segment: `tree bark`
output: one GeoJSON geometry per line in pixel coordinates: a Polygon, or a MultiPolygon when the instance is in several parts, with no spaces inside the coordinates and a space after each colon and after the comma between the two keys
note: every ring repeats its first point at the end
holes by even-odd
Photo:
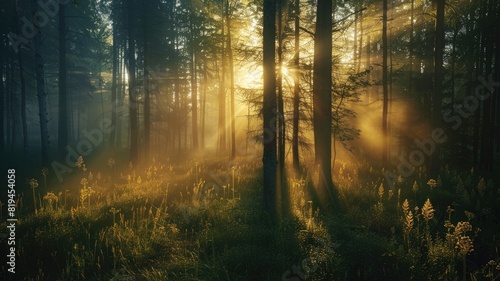
{"type": "Polygon", "coordinates": [[[191,48],[191,100],[192,122],[192,147],[194,151],[198,150],[198,113],[198,102],[197,104],[198,97],[197,86],[198,88],[196,65],[196,50],[195,43],[196,37],[194,34],[195,30],[192,23],[193,19],[192,18],[190,22],[191,48]]]}
{"type": "Polygon", "coordinates": [[[278,10],[277,15],[277,41],[278,39],[277,56],[278,63],[277,70],[277,87],[278,95],[277,93],[278,104],[277,102],[278,110],[277,108],[278,116],[278,135],[278,172],[280,177],[282,177],[279,182],[283,181],[284,170],[285,160],[285,128],[284,111],[283,88],[283,79],[282,75],[283,61],[283,54],[282,56],[283,48],[283,10],[284,0],[278,0],[277,7],[278,10]]]}
{"type": "Polygon", "coordinates": [[[65,4],[59,4],[59,24],[58,28],[59,38],[59,106],[58,139],[58,145],[59,153],[63,156],[65,153],[65,149],[68,144],[68,120],[67,111],[68,113],[67,104],[67,86],[66,79],[67,75],[66,56],[66,27],[65,4]]]}
{"type": "MultiPolygon", "coordinates": [[[[41,29],[39,29],[34,38],[35,71],[36,73],[36,85],[38,101],[39,116],[39,120],[41,136],[42,165],[45,167],[49,167],[49,138],[48,123],[47,100],[47,94],[45,90],[44,61],[41,54],[42,48],[42,38],[41,29]]],[[[37,5],[35,0],[33,2],[33,8],[35,9],[37,5]]]]}
{"type": "Polygon", "coordinates": [[[118,26],[115,19],[113,20],[112,31],[112,75],[111,98],[111,123],[112,129],[110,133],[110,138],[109,142],[111,150],[115,153],[115,143],[117,127],[117,111],[116,107],[117,99],[117,91],[118,69],[119,65],[118,54],[118,32],[117,30],[118,26]]]}
{"type": "Polygon", "coordinates": [[[331,107],[332,103],[332,7],[332,0],[318,0],[317,9],[317,16],[314,43],[313,87],[313,119],[314,131],[315,157],[316,163],[319,167],[317,193],[322,207],[338,207],[332,205],[335,196],[331,171],[331,151],[332,129],[331,127],[332,115],[331,107]]]}
{"type": "MultiPolygon", "coordinates": [[[[480,162],[480,168],[486,171],[491,171],[493,167],[493,144],[491,123],[492,121],[491,116],[493,97],[490,97],[495,94],[489,91],[491,90],[486,88],[484,90],[484,94],[489,93],[489,97],[483,100],[482,123],[481,127],[482,133],[481,139],[480,162]]],[[[494,29],[493,25],[494,19],[493,4],[493,0],[489,0],[487,22],[489,23],[483,30],[485,38],[485,72],[486,76],[491,75],[492,71],[493,52],[494,42],[494,29]]]]}
{"type": "Polygon", "coordinates": [[[134,13],[135,7],[135,1],[129,0],[128,7],[128,63],[129,101],[130,135],[130,161],[135,165],[137,165],[138,159],[138,130],[137,107],[137,102],[135,90],[136,86],[136,76],[135,39],[135,29],[134,31],[135,21],[134,13]]]}
{"type": "Polygon", "coordinates": [[[264,80],[263,99],[263,187],[264,209],[274,221],[276,212],[276,197],[277,175],[276,171],[277,161],[277,145],[276,132],[277,128],[275,116],[277,107],[276,98],[276,80],[275,43],[276,29],[275,25],[276,5],[276,0],[264,0],[263,6],[264,10],[263,23],[263,76],[264,80]]]}
{"type": "Polygon", "coordinates": [[[300,0],[295,0],[294,9],[294,53],[293,62],[294,66],[293,73],[294,86],[293,109],[293,129],[292,146],[293,162],[293,166],[296,172],[299,172],[300,168],[299,153],[299,125],[300,85],[300,65],[299,67],[300,56],[300,0]]]}
{"type": "Polygon", "coordinates": [[[388,168],[388,153],[389,145],[388,141],[389,137],[388,132],[388,105],[389,101],[388,90],[388,49],[387,26],[387,9],[388,11],[387,2],[389,0],[383,0],[383,20],[382,41],[383,39],[382,48],[383,53],[382,72],[383,94],[383,101],[382,124],[382,139],[383,143],[382,154],[382,164],[384,168],[388,168]]]}
{"type": "MultiPolygon", "coordinates": [[[[444,48],[445,44],[444,39],[445,34],[444,29],[445,0],[437,0],[436,17],[435,52],[434,63],[434,80],[433,103],[433,122],[434,128],[442,128],[442,99],[443,81],[444,77],[443,72],[443,64],[444,48]]],[[[434,152],[431,157],[431,168],[430,172],[432,177],[437,178],[439,172],[441,148],[437,145],[434,152]]]]}
{"type": "Polygon", "coordinates": [[[149,159],[150,150],[151,142],[151,111],[150,88],[150,81],[151,60],[150,48],[151,40],[150,31],[147,25],[149,13],[148,8],[148,4],[146,3],[142,6],[143,12],[143,35],[144,43],[143,41],[144,55],[144,138],[143,157],[145,162],[148,163],[149,159]]]}
{"type": "MultiPolygon", "coordinates": [[[[220,66],[221,70],[220,71],[221,75],[219,85],[219,104],[218,127],[218,132],[219,142],[218,147],[220,155],[224,155],[226,151],[226,88],[225,81],[226,77],[225,72],[225,25],[224,21],[225,17],[223,16],[221,26],[221,35],[222,40],[221,45],[221,61],[220,66]]],[[[222,13],[224,15],[224,7],[222,13]]]]}
{"type": "Polygon", "coordinates": [[[228,73],[230,81],[230,92],[231,130],[231,159],[234,159],[236,156],[236,134],[235,123],[236,119],[235,112],[235,94],[234,75],[234,71],[233,52],[232,47],[231,24],[231,18],[229,14],[229,0],[226,0],[226,10],[225,14],[226,18],[227,36],[227,46],[228,60],[229,66],[228,73]]]}
{"type": "MultiPolygon", "coordinates": [[[[4,124],[5,104],[4,100],[5,98],[4,83],[3,79],[0,79],[0,163],[3,163],[6,157],[5,154],[5,129],[4,124]]],[[[5,41],[6,38],[2,35],[0,43],[0,77],[4,77],[4,53],[6,48],[5,41]]]]}

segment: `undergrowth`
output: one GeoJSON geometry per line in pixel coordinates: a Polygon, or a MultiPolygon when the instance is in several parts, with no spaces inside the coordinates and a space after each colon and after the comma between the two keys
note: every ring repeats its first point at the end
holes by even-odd
{"type": "Polygon", "coordinates": [[[301,177],[291,175],[287,181],[290,198],[290,214],[284,214],[279,223],[272,223],[262,208],[261,167],[259,161],[242,159],[229,165],[227,158],[177,164],[154,162],[141,170],[131,165],[121,172],[115,170],[115,161],[109,158],[106,169],[92,170],[81,157],[78,161],[78,181],[53,189],[47,182],[47,171],[42,171],[42,177],[27,181],[28,194],[18,196],[18,209],[25,214],[18,222],[16,232],[18,239],[17,280],[496,280],[500,279],[500,259],[496,237],[500,207],[498,186],[474,172],[459,173],[446,168],[438,179],[428,179],[422,169],[409,178],[399,178],[394,188],[385,187],[383,172],[369,166],[337,161],[334,172],[334,180],[344,212],[327,217],[310,192],[313,185],[314,171],[306,171],[301,177]]]}

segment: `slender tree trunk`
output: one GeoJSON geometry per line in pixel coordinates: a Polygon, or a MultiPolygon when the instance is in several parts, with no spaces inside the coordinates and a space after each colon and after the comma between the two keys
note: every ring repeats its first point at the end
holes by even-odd
{"type": "Polygon", "coordinates": [[[66,27],[65,4],[59,4],[59,25],[58,29],[59,35],[59,111],[58,134],[58,143],[59,153],[64,156],[65,152],[65,149],[68,144],[68,137],[67,92],[67,86],[66,79],[67,75],[66,60],[66,27]]]}
{"type": "Polygon", "coordinates": [[[221,61],[220,66],[221,70],[220,71],[221,73],[219,91],[219,107],[218,126],[219,148],[219,154],[224,155],[226,151],[226,112],[225,108],[226,106],[226,102],[225,67],[225,25],[224,21],[225,17],[223,15],[222,19],[221,30],[222,45],[221,50],[221,61]]]}
{"type": "Polygon", "coordinates": [[[315,154],[316,165],[319,165],[318,183],[317,190],[319,200],[322,207],[336,208],[334,201],[337,199],[332,180],[331,168],[332,114],[331,105],[332,107],[332,7],[333,5],[332,0],[318,0],[317,9],[317,16],[315,32],[314,45],[313,86],[313,115],[315,154]]]}
{"type": "Polygon", "coordinates": [[[263,187],[264,209],[270,216],[273,222],[275,218],[277,204],[276,199],[277,173],[276,169],[277,163],[277,142],[276,135],[277,127],[275,119],[275,113],[277,108],[276,97],[276,80],[275,43],[276,29],[275,25],[276,5],[276,0],[264,0],[263,7],[264,16],[263,17],[263,71],[264,85],[263,98],[263,187]]]}
{"type": "Polygon", "coordinates": [[[227,0],[226,3],[226,13],[225,11],[226,16],[227,36],[227,49],[229,66],[228,73],[230,81],[230,91],[231,123],[231,157],[233,160],[236,156],[236,134],[235,123],[236,119],[235,112],[235,96],[234,73],[234,68],[233,55],[232,44],[231,27],[232,29],[231,22],[231,17],[229,14],[229,0],[227,0]]]}
{"type": "Polygon", "coordinates": [[[412,96],[413,84],[413,56],[414,26],[414,8],[415,0],[411,0],[411,9],[410,24],[410,28],[409,49],[409,73],[408,90],[409,96],[412,96]]]}
{"type": "MultiPolygon", "coordinates": [[[[42,48],[42,38],[41,29],[39,29],[34,38],[35,69],[36,75],[36,86],[38,99],[39,119],[41,138],[42,164],[45,167],[49,167],[49,138],[48,123],[47,100],[47,94],[45,90],[44,62],[41,54],[42,48]]],[[[33,8],[36,9],[36,1],[33,1],[33,8]]]]}
{"type": "Polygon", "coordinates": [[[204,62],[203,71],[203,81],[202,96],[201,117],[201,129],[200,136],[201,136],[200,140],[200,144],[202,149],[205,149],[205,127],[206,107],[206,98],[208,86],[208,76],[207,63],[205,58],[204,62]]]}
{"type": "MultiPolygon", "coordinates": [[[[491,171],[493,163],[493,145],[491,127],[491,120],[492,100],[491,95],[495,95],[488,89],[484,89],[485,93],[484,94],[488,93],[489,97],[482,101],[483,106],[482,117],[482,132],[480,162],[482,170],[491,171]]],[[[486,76],[491,75],[492,71],[493,52],[494,42],[494,27],[490,24],[488,24],[483,30],[485,38],[485,72],[486,76]]],[[[487,20],[490,23],[494,23],[493,4],[493,0],[489,0],[487,20]]]]}
{"type": "Polygon", "coordinates": [[[191,42],[191,93],[192,129],[192,147],[194,151],[198,150],[198,114],[197,116],[198,110],[198,97],[197,86],[198,88],[196,65],[196,49],[195,47],[196,37],[194,34],[195,30],[193,27],[192,19],[190,22],[191,42]]]}
{"type": "Polygon", "coordinates": [[[352,58],[353,66],[352,64],[353,69],[357,69],[357,65],[359,62],[357,53],[358,51],[358,20],[359,22],[357,10],[358,5],[355,5],[354,8],[354,22],[353,41],[353,54],[352,58]]]}
{"type": "MultiPolygon", "coordinates": [[[[495,81],[500,81],[500,1],[496,1],[496,9],[495,34],[495,81]]],[[[495,118],[493,123],[492,121],[492,128],[494,147],[496,144],[496,153],[500,152],[500,98],[497,94],[493,94],[493,103],[495,107],[493,111],[495,118]]]]}
{"type": "Polygon", "coordinates": [[[382,48],[383,53],[382,72],[383,94],[382,135],[383,144],[382,155],[382,163],[383,167],[388,168],[388,153],[389,145],[388,141],[389,137],[388,132],[388,105],[389,101],[388,90],[388,49],[387,26],[387,9],[388,11],[387,2],[389,0],[383,0],[383,19],[382,41],[383,39],[382,48]]]}
{"type": "Polygon", "coordinates": [[[10,152],[14,154],[14,144],[17,144],[16,132],[17,116],[16,112],[17,112],[16,108],[17,102],[17,84],[14,79],[16,71],[15,67],[16,65],[14,61],[14,56],[9,59],[10,63],[10,89],[9,93],[10,99],[8,105],[9,107],[11,124],[10,129],[10,134],[11,138],[10,143],[10,152]]]}
{"type": "Polygon", "coordinates": [[[358,61],[357,66],[357,72],[358,74],[361,70],[361,65],[362,55],[363,47],[362,49],[363,43],[363,11],[359,9],[361,8],[361,7],[357,10],[360,10],[358,21],[359,19],[359,47],[357,61],[358,61]]]}
{"type": "MultiPolygon", "coordinates": [[[[444,32],[444,22],[445,0],[437,0],[436,19],[435,49],[434,66],[434,80],[433,103],[433,122],[434,128],[441,128],[442,120],[442,99],[443,81],[444,77],[443,72],[443,60],[445,43],[444,40],[445,33],[444,32]]],[[[441,148],[437,145],[434,152],[431,157],[431,177],[437,178],[439,172],[441,148]]]]}
{"type": "Polygon", "coordinates": [[[14,143],[16,143],[16,135],[15,131],[16,127],[16,117],[15,113],[14,106],[16,102],[16,84],[14,80],[15,66],[14,59],[11,55],[8,60],[9,60],[9,72],[8,70],[9,78],[9,85],[7,93],[8,95],[7,101],[7,105],[9,110],[8,119],[8,129],[10,145],[10,152],[13,153],[14,147],[14,143]]]}
{"type": "Polygon", "coordinates": [[[112,34],[113,45],[112,46],[112,75],[111,98],[111,123],[112,129],[110,133],[110,139],[109,141],[111,150],[115,153],[115,143],[117,127],[117,111],[116,107],[117,99],[117,81],[119,76],[118,70],[119,66],[118,53],[119,52],[118,47],[119,42],[118,41],[118,33],[117,29],[118,27],[116,21],[113,21],[112,34]]]}
{"type": "MultiPolygon", "coordinates": [[[[367,35],[366,50],[366,58],[367,68],[371,70],[370,71],[367,78],[370,83],[372,83],[373,72],[373,68],[371,65],[371,35],[369,34],[367,35]]],[[[373,90],[373,86],[371,85],[370,84],[367,93],[367,104],[369,105],[371,101],[371,97],[373,90]]]]}
{"type": "Polygon", "coordinates": [[[5,103],[4,78],[3,80],[4,74],[4,66],[5,62],[4,57],[5,59],[4,53],[6,48],[5,41],[6,37],[1,35],[0,40],[0,165],[4,162],[5,158],[5,130],[4,121],[5,107],[5,103]]]}
{"type": "Polygon", "coordinates": [[[300,0],[295,0],[294,9],[294,55],[293,62],[294,66],[293,73],[294,86],[293,109],[293,133],[292,142],[293,164],[295,171],[300,172],[299,150],[299,124],[300,88],[300,65],[299,67],[300,56],[300,0]]]}
{"type": "Polygon", "coordinates": [[[136,91],[136,71],[135,32],[134,28],[135,24],[135,20],[134,13],[136,8],[137,8],[134,1],[129,1],[128,5],[128,71],[129,93],[130,135],[130,161],[136,166],[138,162],[138,128],[137,109],[138,111],[135,89],[136,91]]]}
{"type": "MultiPolygon", "coordinates": [[[[26,83],[24,73],[25,72],[24,68],[24,64],[22,52],[22,48],[18,48],[17,57],[19,66],[19,70],[21,91],[21,119],[22,123],[23,145],[23,154],[25,158],[28,156],[28,131],[27,126],[26,103],[26,83]]],[[[21,34],[20,30],[18,22],[17,23],[18,18],[17,1],[13,1],[14,17],[15,21],[14,26],[15,25],[16,34],[21,34]]]]}
{"type": "Polygon", "coordinates": [[[144,4],[142,8],[143,10],[143,36],[144,40],[143,44],[144,68],[144,140],[143,157],[145,162],[148,163],[149,159],[151,142],[151,100],[150,96],[151,92],[150,85],[150,73],[152,61],[150,50],[151,39],[150,32],[148,29],[147,23],[149,22],[147,19],[149,15],[148,4],[144,4]]]}
{"type": "Polygon", "coordinates": [[[283,57],[282,53],[283,49],[283,0],[278,0],[277,7],[278,10],[277,15],[277,41],[278,39],[277,56],[278,63],[277,70],[277,87],[278,95],[277,93],[278,103],[278,131],[278,171],[280,176],[282,177],[284,172],[285,152],[285,131],[284,112],[283,89],[283,84],[282,86],[283,79],[282,75],[283,61],[283,57]]]}

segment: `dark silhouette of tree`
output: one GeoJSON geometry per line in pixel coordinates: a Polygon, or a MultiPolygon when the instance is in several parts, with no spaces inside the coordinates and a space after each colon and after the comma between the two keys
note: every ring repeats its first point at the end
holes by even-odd
{"type": "Polygon", "coordinates": [[[383,0],[383,13],[382,20],[383,24],[382,37],[382,49],[383,53],[382,70],[383,97],[382,122],[382,140],[383,144],[382,153],[382,163],[383,167],[387,167],[388,165],[389,141],[388,112],[389,97],[388,90],[388,49],[387,26],[387,15],[388,5],[387,0],[383,0]]]}
{"type": "Polygon", "coordinates": [[[275,50],[275,43],[276,29],[275,25],[276,5],[276,0],[264,0],[263,7],[264,12],[263,21],[263,76],[264,80],[263,99],[263,107],[262,111],[263,117],[263,184],[264,208],[273,220],[276,210],[277,162],[276,111],[277,107],[276,98],[276,73],[275,50]]]}
{"type": "Polygon", "coordinates": [[[293,68],[293,79],[294,83],[293,98],[293,109],[292,140],[292,150],[293,166],[296,172],[300,171],[299,150],[299,123],[300,115],[299,111],[300,101],[300,64],[299,66],[300,58],[300,0],[294,0],[294,45],[293,68]]]}
{"type": "MultiPolygon", "coordinates": [[[[435,46],[434,51],[435,54],[434,59],[434,79],[433,104],[433,122],[434,128],[441,128],[442,122],[442,101],[443,81],[444,77],[443,70],[443,62],[445,42],[444,20],[445,4],[445,0],[438,0],[436,10],[435,46]]],[[[441,152],[441,148],[437,145],[431,159],[431,176],[437,177],[439,171],[441,152]]]]}
{"type": "Polygon", "coordinates": [[[135,32],[135,23],[136,17],[135,12],[137,7],[135,1],[129,0],[128,3],[128,18],[127,25],[128,37],[128,77],[129,97],[130,143],[130,161],[136,166],[138,162],[138,122],[136,92],[136,69],[135,32]]]}
{"type": "Polygon", "coordinates": [[[59,103],[58,126],[58,146],[60,154],[63,155],[65,154],[65,149],[68,144],[68,119],[67,96],[67,85],[66,48],[66,33],[67,29],[66,25],[65,4],[59,4],[59,16],[58,14],[59,22],[58,28],[59,42],[59,85],[59,103]]]}
{"type": "Polygon", "coordinates": [[[332,0],[318,0],[316,27],[314,41],[313,89],[313,106],[314,110],[313,115],[315,154],[315,159],[319,169],[317,191],[319,199],[323,207],[335,207],[330,205],[334,199],[334,188],[332,180],[331,165],[331,127],[332,113],[331,109],[332,101],[332,0]]]}

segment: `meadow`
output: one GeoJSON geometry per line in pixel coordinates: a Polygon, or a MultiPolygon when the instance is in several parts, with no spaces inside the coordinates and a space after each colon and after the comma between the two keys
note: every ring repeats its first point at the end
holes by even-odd
{"type": "MultiPolygon", "coordinates": [[[[18,197],[17,205],[21,213],[16,229],[18,253],[16,279],[21,280],[498,280],[500,273],[497,233],[500,195],[495,181],[483,177],[474,171],[459,172],[445,168],[438,179],[428,179],[423,168],[409,178],[399,178],[394,189],[385,187],[383,172],[367,164],[336,161],[334,179],[343,208],[340,213],[326,214],[317,207],[313,191],[314,170],[304,169],[302,177],[289,175],[287,182],[289,202],[281,202],[280,222],[274,224],[262,210],[261,159],[215,159],[177,163],[154,161],[145,169],[137,169],[131,165],[119,171],[113,158],[94,169],[80,157],[74,183],[66,182],[55,188],[47,182],[48,170],[40,171],[40,176],[24,183],[29,191],[18,197]]],[[[11,278],[4,269],[3,278],[11,278]]]]}

